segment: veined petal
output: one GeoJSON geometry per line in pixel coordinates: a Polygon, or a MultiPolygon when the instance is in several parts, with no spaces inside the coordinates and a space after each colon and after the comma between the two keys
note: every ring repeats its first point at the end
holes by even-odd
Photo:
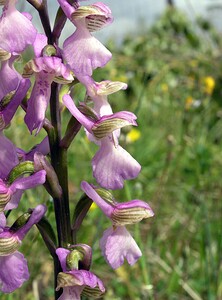
{"type": "Polygon", "coordinates": [[[124,259],[126,259],[130,265],[133,265],[142,255],[141,251],[135,241],[123,225],[115,228],[109,228],[104,232],[103,236],[100,241],[100,245],[103,255],[112,268],[115,269],[119,267],[124,263],[124,259]]]}
{"type": "Polygon", "coordinates": [[[126,126],[131,125],[137,126],[136,119],[136,117],[133,113],[125,111],[120,111],[122,112],[115,113],[111,115],[107,115],[103,116],[97,121],[94,124],[92,128],[93,133],[98,140],[107,136],[111,133],[121,128],[126,126]]]}
{"type": "Polygon", "coordinates": [[[58,285],[56,289],[57,290],[61,289],[59,288],[70,287],[80,286],[84,287],[86,286],[93,289],[98,287],[100,291],[100,295],[105,292],[105,289],[102,282],[97,276],[90,272],[86,270],[73,270],[65,273],[61,272],[58,275],[57,279],[58,285]]]}
{"type": "Polygon", "coordinates": [[[0,19],[0,47],[5,50],[11,53],[21,53],[26,47],[34,42],[37,32],[37,31],[32,24],[31,21],[18,11],[15,6],[15,0],[8,0],[4,6],[2,15],[0,19]]]}
{"type": "Polygon", "coordinates": [[[13,254],[8,256],[4,256],[0,257],[0,290],[4,293],[9,293],[13,292],[17,288],[21,287],[24,282],[29,279],[29,273],[28,269],[27,262],[22,253],[18,252],[16,252],[13,254]]]}
{"type": "Polygon", "coordinates": [[[115,226],[124,226],[124,225],[137,223],[146,218],[153,217],[154,215],[153,211],[152,210],[149,205],[145,202],[140,200],[131,200],[133,201],[122,203],[118,203],[113,211],[111,218],[115,226]]]}
{"type": "Polygon", "coordinates": [[[5,207],[10,200],[11,200],[12,193],[5,183],[4,183],[2,179],[0,179],[0,212],[3,212],[5,207]]]}
{"type": "Polygon", "coordinates": [[[107,25],[112,23],[113,22],[113,18],[111,12],[111,11],[108,6],[107,7],[104,3],[98,2],[90,6],[83,6],[79,7],[76,11],[72,13],[71,18],[72,22],[74,23],[77,28],[78,26],[78,20],[84,18],[86,19],[86,23],[87,29],[91,32],[96,31],[101,29],[107,25]]]}
{"type": "Polygon", "coordinates": [[[0,233],[0,257],[3,256],[7,256],[12,254],[17,251],[20,246],[21,242],[18,238],[18,237],[13,235],[13,234],[8,231],[4,231],[0,233]]]}
{"type": "Polygon", "coordinates": [[[137,177],[141,169],[140,165],[130,154],[119,145],[116,148],[112,141],[111,142],[108,138],[104,138],[101,140],[101,144],[100,148],[92,160],[93,171],[93,175],[98,183],[101,187],[114,190],[123,188],[124,180],[132,179],[137,177]]]}

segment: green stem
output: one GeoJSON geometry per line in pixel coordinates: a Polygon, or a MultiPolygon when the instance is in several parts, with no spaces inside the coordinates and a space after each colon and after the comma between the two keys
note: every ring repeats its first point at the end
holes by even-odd
{"type": "Polygon", "coordinates": [[[66,247],[71,243],[71,234],[70,211],[69,207],[68,186],[68,180],[67,157],[67,149],[60,147],[61,137],[61,119],[59,105],[59,99],[58,94],[59,92],[57,83],[53,83],[52,88],[50,102],[51,122],[54,129],[54,135],[49,135],[51,156],[51,162],[54,169],[58,177],[59,182],[63,192],[61,199],[55,198],[54,201],[55,213],[57,225],[59,246],[66,247]]]}
{"type": "MultiPolygon", "coordinates": [[[[54,129],[50,129],[48,133],[50,146],[51,159],[51,163],[57,175],[60,185],[62,189],[62,197],[53,199],[54,205],[56,224],[57,226],[58,244],[59,247],[67,248],[72,242],[70,215],[68,191],[68,180],[67,157],[67,149],[60,147],[61,139],[61,120],[59,104],[59,88],[57,83],[53,83],[51,87],[50,109],[51,119],[51,123],[54,129]]],[[[57,278],[58,274],[61,270],[61,267],[57,257],[54,260],[54,268],[55,288],[57,284],[57,278]]],[[[62,292],[55,292],[55,299],[58,299],[62,292]]]]}

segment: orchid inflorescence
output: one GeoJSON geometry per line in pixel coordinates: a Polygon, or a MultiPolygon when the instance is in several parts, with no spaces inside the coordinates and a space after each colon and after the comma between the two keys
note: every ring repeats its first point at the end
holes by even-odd
{"type": "Polygon", "coordinates": [[[107,80],[96,82],[93,78],[93,71],[106,65],[112,56],[109,50],[91,34],[114,22],[109,6],[99,2],[89,5],[81,5],[79,0],[58,0],[59,6],[53,29],[50,25],[46,0],[26,0],[38,11],[45,33],[39,33],[32,22],[32,16],[28,13],[19,11],[16,6],[17,0],[1,0],[0,3],[3,7],[0,22],[0,59],[1,63],[0,76],[0,227],[0,292],[11,293],[21,286],[29,277],[27,262],[24,256],[19,250],[20,244],[33,225],[37,226],[54,261],[56,282],[55,291],[55,299],[80,299],[82,294],[92,298],[99,298],[105,291],[103,283],[91,270],[92,250],[90,246],[77,241],[76,234],[93,201],[111,221],[111,227],[106,229],[100,241],[101,251],[108,264],[114,269],[120,267],[126,259],[130,265],[134,264],[142,254],[137,244],[125,226],[136,223],[155,214],[147,203],[138,199],[127,202],[117,202],[110,191],[123,188],[125,180],[137,178],[142,166],[119,144],[121,128],[128,126],[137,126],[136,117],[132,112],[127,111],[113,112],[108,99],[109,95],[128,88],[126,84],[118,81],[114,82],[107,80]],[[82,125],[89,140],[97,145],[98,149],[92,160],[92,174],[97,184],[91,184],[83,180],[80,187],[84,193],[76,206],[72,224],[70,217],[67,163],[67,151],[82,125]],[[54,230],[45,215],[48,205],[40,204],[24,213],[9,227],[6,216],[18,207],[24,191],[42,184],[53,199],[57,234],[48,234],[54,230]],[[31,134],[45,130],[46,134],[45,138],[28,152],[16,147],[4,134],[20,106],[25,112],[24,121],[31,134]],[[75,26],[74,33],[64,41],[63,46],[59,46],[59,39],[67,19],[75,26]],[[80,102],[72,97],[76,84],[81,84],[86,90],[85,100],[80,102]],[[26,50],[32,48],[32,58],[21,65],[18,72],[17,62],[22,59],[26,50]],[[61,132],[62,122],[61,115],[65,112],[71,115],[63,137],[61,132]]]}

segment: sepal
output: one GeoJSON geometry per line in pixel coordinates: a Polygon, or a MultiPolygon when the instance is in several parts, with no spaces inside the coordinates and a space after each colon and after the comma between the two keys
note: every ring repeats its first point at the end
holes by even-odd
{"type": "Polygon", "coordinates": [[[10,228],[10,232],[16,232],[18,230],[27,223],[31,215],[31,212],[26,212],[17,219],[10,228]]]}
{"type": "Polygon", "coordinates": [[[16,251],[17,251],[20,246],[21,243],[17,237],[10,234],[7,237],[7,234],[4,238],[4,236],[0,237],[0,256],[7,256],[12,254],[16,251]]]}
{"type": "Polygon", "coordinates": [[[147,203],[144,202],[139,200],[133,200],[125,204],[126,207],[122,208],[121,209],[121,204],[117,205],[117,206],[113,211],[111,217],[114,226],[124,226],[129,224],[133,224],[137,223],[146,218],[149,218],[154,216],[154,214],[152,210],[147,203]],[[139,205],[140,201],[143,205],[139,205]],[[128,208],[127,204],[129,204],[128,208]],[[138,201],[138,206],[137,204],[138,201]]]}

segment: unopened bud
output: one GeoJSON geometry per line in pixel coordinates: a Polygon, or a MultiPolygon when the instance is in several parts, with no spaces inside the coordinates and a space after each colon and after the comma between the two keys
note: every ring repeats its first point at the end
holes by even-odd
{"type": "Polygon", "coordinates": [[[36,152],[34,155],[34,159],[35,171],[45,170],[46,172],[46,181],[44,185],[46,189],[50,194],[53,198],[60,198],[62,194],[62,190],[56,173],[55,172],[54,168],[52,166],[45,156],[41,153],[36,152]]]}

